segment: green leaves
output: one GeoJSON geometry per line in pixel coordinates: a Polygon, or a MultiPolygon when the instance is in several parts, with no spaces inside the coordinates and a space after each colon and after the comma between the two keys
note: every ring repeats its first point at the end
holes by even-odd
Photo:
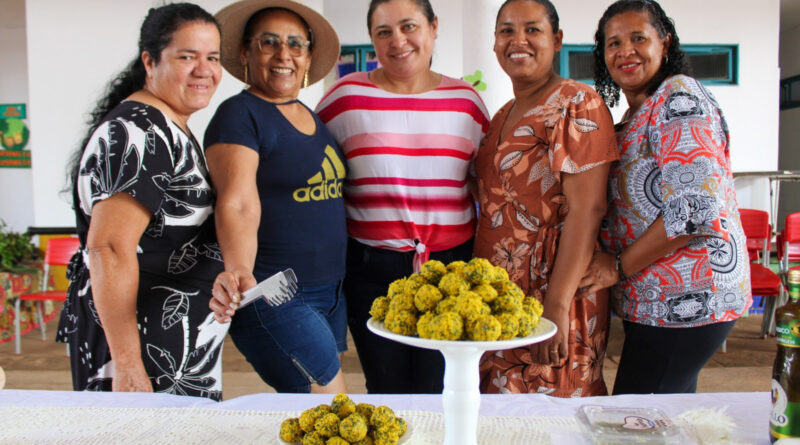
{"type": "Polygon", "coordinates": [[[30,235],[23,233],[18,233],[10,230],[4,220],[0,219],[0,269],[9,269],[14,267],[24,260],[36,258],[38,254],[37,248],[31,241],[30,235]]]}

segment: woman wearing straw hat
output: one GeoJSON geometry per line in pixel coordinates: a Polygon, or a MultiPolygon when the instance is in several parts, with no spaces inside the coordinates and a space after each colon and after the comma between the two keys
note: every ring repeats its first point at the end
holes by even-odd
{"type": "Polygon", "coordinates": [[[210,306],[220,322],[232,321],[230,332],[235,344],[266,383],[280,392],[346,392],[338,355],[346,349],[346,306],[341,292],[347,237],[341,189],[345,171],[340,148],[317,116],[297,99],[300,89],[322,79],[339,59],[339,40],[333,28],[320,14],[291,0],[245,0],[227,6],[215,15],[222,28],[222,65],[228,72],[246,84],[246,89],[222,103],[209,124],[204,140],[211,177],[218,195],[216,220],[218,237],[226,269],[215,280],[210,306]],[[260,301],[236,311],[241,292],[260,281],[289,267],[296,272],[300,285],[295,299],[274,308],[260,301]]]}

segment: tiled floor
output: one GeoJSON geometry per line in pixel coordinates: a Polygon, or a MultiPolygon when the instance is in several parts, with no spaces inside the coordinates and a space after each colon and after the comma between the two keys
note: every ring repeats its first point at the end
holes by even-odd
{"type": "MultiPolygon", "coordinates": [[[[758,315],[753,315],[739,321],[729,337],[727,344],[728,353],[718,352],[700,374],[698,392],[768,391],[770,387],[771,369],[776,349],[774,337],[763,340],[758,336],[762,317],[758,315]]],[[[16,356],[13,352],[13,342],[0,344],[0,363],[7,375],[6,388],[25,389],[49,389],[68,390],[72,388],[68,361],[63,345],[51,341],[41,342],[38,332],[30,332],[22,338],[22,355],[16,356]]],[[[258,378],[228,338],[223,351],[223,377],[225,398],[228,399],[246,394],[273,391],[258,378]]],[[[612,387],[621,348],[623,335],[619,318],[613,318],[607,356],[604,367],[604,374],[608,387],[612,387]]],[[[357,356],[351,342],[350,349],[344,356],[343,367],[348,387],[350,393],[365,393],[365,386],[357,356]]],[[[54,321],[48,324],[48,335],[52,336],[57,325],[54,321]]]]}

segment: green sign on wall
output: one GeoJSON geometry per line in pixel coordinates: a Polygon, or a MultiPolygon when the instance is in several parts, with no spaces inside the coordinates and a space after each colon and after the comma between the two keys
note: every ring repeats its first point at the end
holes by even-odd
{"type": "Polygon", "coordinates": [[[24,120],[26,119],[26,108],[25,104],[0,104],[0,168],[30,168],[31,164],[31,156],[30,152],[27,148],[27,144],[29,139],[29,130],[24,120]]]}

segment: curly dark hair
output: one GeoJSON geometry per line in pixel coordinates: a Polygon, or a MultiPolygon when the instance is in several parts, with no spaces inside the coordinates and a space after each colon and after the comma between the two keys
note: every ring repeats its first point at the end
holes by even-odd
{"type": "Polygon", "coordinates": [[[631,11],[648,13],[651,25],[655,28],[660,38],[672,37],[667,53],[667,62],[663,63],[647,90],[648,94],[654,93],[663,80],[670,76],[681,74],[691,75],[691,68],[687,57],[680,47],[680,41],[673,21],[655,0],[618,0],[606,9],[598,24],[593,51],[594,59],[594,76],[595,88],[609,107],[613,107],[619,102],[620,94],[620,88],[611,77],[605,62],[605,27],[610,19],[620,14],[631,11]]]}
{"type": "Polygon", "coordinates": [[[85,148],[94,132],[100,125],[107,114],[133,93],[140,90],[145,86],[146,72],[141,56],[142,52],[148,52],[156,65],[160,62],[162,51],[170,44],[174,32],[187,23],[197,22],[214,24],[219,31],[219,25],[213,16],[202,8],[192,3],[175,3],[149,9],[140,29],[137,55],[122,72],[117,75],[108,85],[103,95],[89,114],[87,131],[80,145],[72,155],[68,167],[68,173],[69,183],[64,191],[69,192],[76,182],[78,177],[82,155],[85,148]]]}
{"type": "MultiPolygon", "coordinates": [[[[541,5],[545,8],[547,14],[548,20],[551,26],[553,33],[557,33],[559,29],[559,17],[555,7],[550,0],[527,0],[532,1],[541,5]]],[[[499,20],[501,14],[504,8],[510,3],[522,0],[506,0],[500,7],[496,16],[496,22],[495,20],[496,27],[499,20]]]]}

